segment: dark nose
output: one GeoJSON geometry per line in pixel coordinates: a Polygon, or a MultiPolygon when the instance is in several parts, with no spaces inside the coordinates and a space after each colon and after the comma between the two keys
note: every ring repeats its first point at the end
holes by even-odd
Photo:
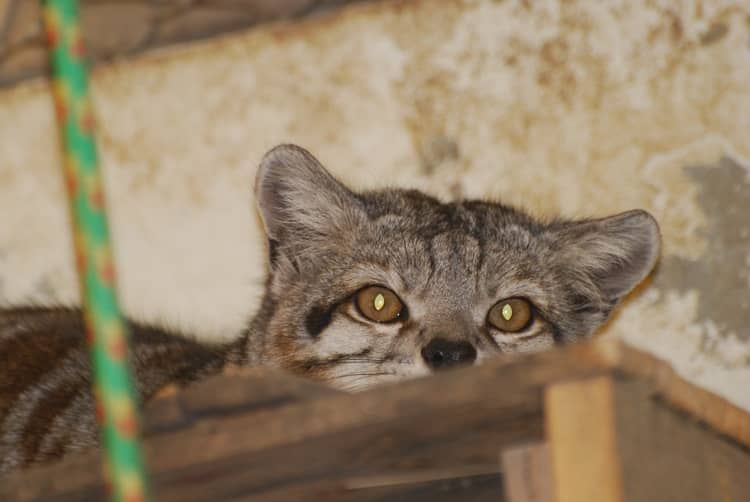
{"type": "Polygon", "coordinates": [[[470,343],[463,341],[453,341],[442,338],[435,338],[428,343],[421,351],[422,356],[427,365],[433,370],[444,369],[474,362],[477,354],[475,347],[470,343]]]}

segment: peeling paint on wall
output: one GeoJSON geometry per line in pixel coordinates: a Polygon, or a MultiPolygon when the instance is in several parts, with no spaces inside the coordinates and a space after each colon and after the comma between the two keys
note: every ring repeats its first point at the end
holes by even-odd
{"type": "Polygon", "coordinates": [[[698,202],[707,220],[702,233],[708,245],[699,259],[690,260],[679,257],[668,257],[662,263],[655,283],[657,287],[675,289],[681,291],[698,290],[699,296],[697,316],[701,319],[710,320],[721,333],[733,334],[742,340],[750,341],[750,170],[725,156],[714,166],[689,166],[684,169],[699,188],[698,202]]]}

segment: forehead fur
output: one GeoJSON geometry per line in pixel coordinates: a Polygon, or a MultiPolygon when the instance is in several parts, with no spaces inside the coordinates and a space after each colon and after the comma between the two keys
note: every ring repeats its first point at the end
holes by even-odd
{"type": "MultiPolygon", "coordinates": [[[[565,281],[559,275],[565,272],[547,258],[556,243],[546,235],[547,227],[519,210],[495,203],[479,201],[443,202],[417,191],[401,190],[380,190],[356,194],[356,201],[345,210],[351,213],[319,242],[293,246],[295,266],[279,270],[278,284],[290,302],[308,309],[335,303],[367,284],[381,284],[397,290],[421,295],[432,309],[431,316],[451,312],[456,315],[471,310],[476,303],[492,303],[509,296],[534,296],[533,301],[564,329],[567,321],[557,318],[571,300],[562,285],[565,281]]],[[[282,256],[289,253],[282,244],[282,256]]]]}
{"type": "Polygon", "coordinates": [[[415,190],[391,189],[365,192],[357,195],[358,203],[351,207],[352,211],[360,213],[359,217],[347,218],[349,224],[327,238],[328,244],[326,252],[336,256],[337,260],[378,264],[384,267],[397,267],[399,274],[408,282],[430,281],[463,282],[476,276],[491,279],[503,271],[515,274],[511,279],[520,279],[523,274],[531,276],[555,241],[548,238],[546,230],[551,227],[536,220],[520,210],[496,203],[472,200],[446,203],[415,190]]]}

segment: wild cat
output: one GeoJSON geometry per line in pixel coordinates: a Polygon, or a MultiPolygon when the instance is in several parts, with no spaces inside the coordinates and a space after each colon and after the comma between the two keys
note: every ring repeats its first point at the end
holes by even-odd
{"type": "MultiPolygon", "coordinates": [[[[468,200],[446,203],[414,190],[389,189],[356,193],[339,182],[305,149],[284,144],[266,153],[256,175],[255,194],[268,241],[269,269],[263,300],[253,320],[239,338],[225,345],[210,345],[152,326],[132,322],[132,362],[141,399],[147,401],[167,383],[185,384],[218,372],[228,364],[276,366],[353,391],[458,365],[476,363],[494,354],[536,351],[587,338],[608,318],[619,301],[650,273],[659,255],[660,237],[657,223],[646,211],[634,210],[603,219],[539,221],[516,209],[488,201],[468,200]]],[[[24,307],[0,310],[0,472],[22,467],[94,445],[98,438],[91,393],[91,377],[80,312],[76,309],[24,307]]]]}

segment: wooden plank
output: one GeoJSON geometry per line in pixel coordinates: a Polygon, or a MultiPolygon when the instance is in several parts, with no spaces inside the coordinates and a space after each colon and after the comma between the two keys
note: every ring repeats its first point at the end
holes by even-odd
{"type": "MultiPolygon", "coordinates": [[[[183,389],[172,387],[165,389],[150,405],[144,418],[145,436],[150,437],[181,430],[186,430],[208,417],[225,415],[250,410],[255,412],[272,410],[290,403],[323,397],[343,394],[319,383],[297,377],[275,370],[255,368],[229,369],[223,374],[183,389]]],[[[95,451],[79,455],[73,455],[63,463],[66,467],[64,477],[40,475],[35,486],[21,486],[20,491],[9,499],[13,500],[71,500],[65,487],[80,486],[85,487],[76,494],[74,500],[104,500],[103,492],[97,484],[101,483],[100,454],[95,451]]],[[[4,483],[0,483],[0,500],[5,500],[4,483]]],[[[60,464],[36,468],[41,472],[60,464]]],[[[18,473],[22,478],[25,473],[18,473]]]]}
{"type": "MultiPolygon", "coordinates": [[[[332,493],[331,499],[341,502],[391,502],[395,501],[412,502],[451,502],[468,500],[474,502],[504,502],[503,491],[503,477],[497,472],[491,473],[470,475],[410,483],[388,485],[336,492],[332,493]]],[[[303,494],[302,498],[280,498],[278,502],[292,500],[329,500],[303,494]]]]}
{"type": "MultiPolygon", "coordinates": [[[[587,355],[591,350],[581,346],[521,358],[499,359],[480,366],[438,374],[428,379],[415,380],[358,394],[334,395],[303,402],[283,404],[275,409],[237,410],[233,409],[182,424],[147,439],[145,447],[151,471],[163,500],[189,500],[178,497],[198,497],[199,492],[223,485],[228,494],[232,489],[259,494],[288,485],[298,485],[349,476],[381,473],[401,469],[421,469],[496,462],[501,446],[541,439],[542,389],[546,384],[568,377],[600,374],[603,370],[599,361],[587,355]]],[[[97,456],[89,456],[7,477],[0,489],[0,499],[7,497],[16,500],[54,500],[54,496],[83,496],[101,483],[97,456]]],[[[250,377],[235,376],[249,386],[256,384],[250,377]]]]}
{"type": "Polygon", "coordinates": [[[232,413],[275,409],[281,406],[295,402],[335,395],[342,393],[320,383],[298,377],[276,370],[256,368],[231,368],[223,374],[207,380],[196,383],[184,389],[179,389],[173,386],[166,389],[149,405],[148,412],[144,417],[144,429],[148,435],[176,430],[186,427],[203,418],[213,416],[225,416],[232,413]]]}
{"type": "Polygon", "coordinates": [[[597,353],[602,365],[611,367],[625,374],[647,380],[652,382],[652,390],[672,406],[691,415],[718,432],[750,448],[750,413],[740,408],[723,398],[690,383],[676,373],[668,363],[652,355],[629,346],[615,339],[602,339],[591,345],[593,351],[597,353]]]}
{"type": "MultiPolygon", "coordinates": [[[[314,493],[323,489],[344,493],[344,488],[351,487],[352,479],[361,485],[368,474],[406,473],[415,469],[424,470],[433,466],[447,470],[452,467],[494,461],[497,469],[497,452],[504,445],[541,438],[542,434],[541,413],[513,415],[506,409],[498,409],[493,413],[474,406],[449,409],[438,421],[429,412],[380,424],[373,423],[354,429],[340,430],[293,444],[285,444],[248,454],[217,458],[211,462],[186,465],[177,469],[153,472],[156,491],[160,501],[177,501],[233,499],[242,495],[243,499],[260,501],[287,500],[290,493],[314,493]],[[427,425],[431,419],[435,425],[427,425]]],[[[26,484],[24,496],[12,500],[52,500],[55,493],[62,499],[77,500],[91,494],[96,498],[102,491],[93,491],[85,484],[70,488],[59,484],[65,480],[54,474],[44,476],[34,484],[26,484]]],[[[178,443],[190,443],[201,449],[204,437],[170,435],[172,439],[165,447],[178,443]]]]}
{"type": "Polygon", "coordinates": [[[340,501],[347,500],[353,502],[392,502],[396,501],[409,502],[453,502],[460,501],[483,502],[503,502],[502,477],[497,473],[456,478],[390,487],[383,487],[360,490],[343,494],[334,500],[340,501]]]}
{"type": "Polygon", "coordinates": [[[491,476],[501,474],[498,464],[488,464],[486,465],[469,465],[451,468],[416,470],[406,470],[387,473],[346,478],[343,483],[349,491],[359,491],[377,488],[425,484],[457,479],[464,479],[475,477],[491,476]]]}
{"type": "Polygon", "coordinates": [[[467,500],[473,502],[502,502],[506,500],[502,494],[503,478],[498,472],[490,474],[480,474],[410,483],[354,489],[349,488],[344,485],[332,485],[326,482],[315,485],[300,486],[278,491],[265,498],[255,496],[245,497],[241,496],[234,500],[249,502],[261,501],[266,502],[311,501],[362,502],[392,502],[396,501],[407,502],[451,502],[467,500]]]}
{"type": "MultiPolygon", "coordinates": [[[[461,469],[481,469],[463,473],[465,479],[476,481],[477,491],[461,488],[461,498],[483,500],[498,474],[492,472],[501,449],[521,443],[543,440],[543,406],[550,410],[547,432],[567,453],[592,466],[593,470],[553,461],[555,477],[569,483],[580,479],[625,476],[627,490],[644,475],[617,469],[617,463],[601,452],[622,447],[612,437],[620,432],[620,423],[612,418],[612,384],[607,375],[616,374],[639,381],[652,381],[650,400],[674,415],[675,402],[704,393],[707,401],[730,411],[718,398],[688,385],[661,363],[618,344],[593,343],[521,358],[497,359],[482,365],[356,394],[341,394],[304,381],[257,370],[207,381],[158,401],[146,414],[153,429],[145,444],[159,500],[309,500],[317,497],[340,500],[387,500],[391,497],[437,497],[440,485],[459,490],[461,469]],[[587,448],[604,456],[604,464],[584,452],[587,448]],[[558,469],[586,474],[561,478],[558,469]],[[307,395],[315,397],[304,402],[299,398],[307,395]]],[[[101,500],[99,456],[90,454],[70,458],[67,462],[9,476],[0,483],[0,500],[101,500]]],[[[745,486],[733,471],[720,468],[712,480],[721,479],[730,486],[729,496],[736,496],[745,486]]],[[[740,465],[746,452],[731,450],[714,459],[716,465],[703,467],[709,470],[728,462],[740,465]]],[[[617,484],[606,481],[597,487],[604,495],[592,491],[595,502],[614,500],[617,484]]],[[[710,424],[744,424],[747,415],[737,413],[735,422],[721,422],[721,416],[709,410],[698,418],[710,424]]],[[[577,502],[586,502],[585,494],[571,492],[577,502]]],[[[694,424],[703,434],[717,434],[694,424]]],[[[661,447],[669,450],[668,440],[661,447]]]]}
{"type": "Polygon", "coordinates": [[[542,442],[521,445],[506,449],[501,454],[501,469],[503,473],[505,493],[508,502],[553,502],[554,500],[550,455],[548,445],[542,442]]]}
{"type": "Polygon", "coordinates": [[[611,376],[601,376],[587,379],[551,384],[545,392],[546,426],[552,464],[555,498],[557,502],[623,502],[621,472],[617,450],[617,438],[615,426],[613,384],[611,376]]]}
{"type": "Polygon", "coordinates": [[[161,500],[203,500],[215,496],[231,498],[240,494],[247,500],[288,500],[289,491],[305,492],[312,487],[326,486],[330,488],[367,488],[366,479],[371,481],[371,488],[389,478],[395,486],[394,473],[417,480],[427,470],[448,472],[479,463],[495,462],[495,472],[499,471],[497,453],[501,446],[542,437],[542,415],[515,414],[506,410],[492,411],[466,408],[451,410],[433,425],[428,425],[434,416],[423,414],[379,424],[375,423],[261,451],[253,455],[244,455],[164,473],[155,478],[161,500]],[[205,483],[207,472],[211,472],[212,483],[205,483]],[[475,433],[473,438],[467,431],[475,433]]]}
{"type": "Polygon", "coordinates": [[[742,445],[706,427],[692,417],[673,408],[670,403],[663,401],[651,383],[643,380],[622,380],[616,383],[616,401],[618,448],[621,456],[624,502],[745,502],[750,500],[750,451],[742,445]]]}

